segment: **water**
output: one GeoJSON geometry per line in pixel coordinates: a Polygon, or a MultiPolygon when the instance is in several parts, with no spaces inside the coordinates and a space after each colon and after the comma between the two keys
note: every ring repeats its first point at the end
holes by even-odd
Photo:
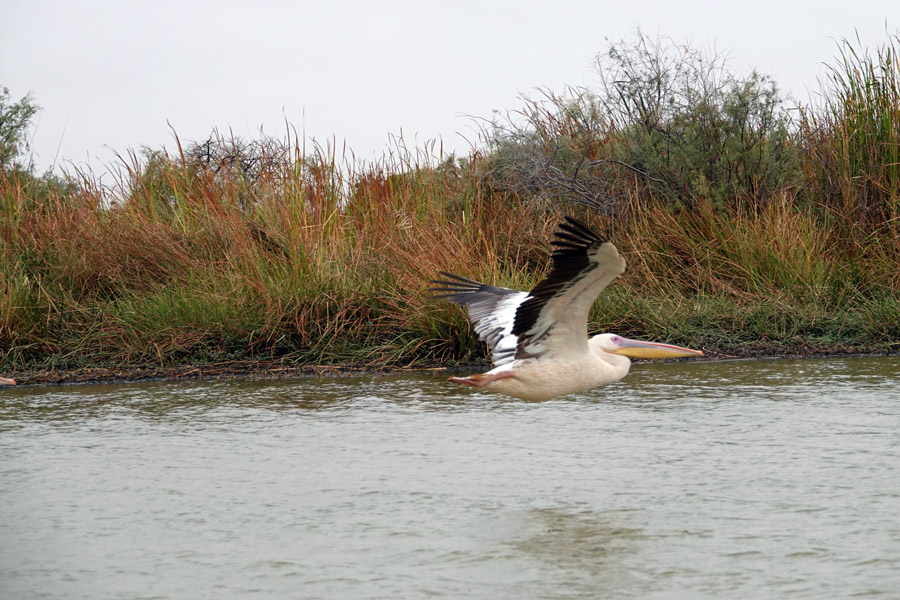
{"type": "Polygon", "coordinates": [[[186,383],[0,389],[0,598],[35,598],[777,598],[900,597],[900,362],[895,357],[638,365],[624,382],[578,396],[541,403],[526,403],[453,386],[440,377],[402,376],[260,382],[186,383]]]}

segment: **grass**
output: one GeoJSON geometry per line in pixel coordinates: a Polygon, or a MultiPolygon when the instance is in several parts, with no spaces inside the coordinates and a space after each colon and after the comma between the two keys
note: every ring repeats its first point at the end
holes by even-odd
{"type": "MultiPolygon", "coordinates": [[[[327,146],[306,150],[293,138],[254,147],[253,163],[197,161],[192,148],[122,158],[123,175],[112,193],[87,176],[68,186],[42,187],[26,172],[0,174],[0,372],[48,369],[173,367],[227,362],[386,367],[483,362],[484,353],[461,309],[429,298],[428,283],[442,269],[509,288],[531,289],[548,267],[550,237],[563,211],[576,214],[600,230],[610,231],[629,268],[595,304],[590,328],[697,347],[719,356],[894,350],[900,337],[900,226],[898,191],[898,70],[895,43],[872,55],[845,47],[831,94],[820,110],[805,110],[792,139],[802,159],[788,185],[757,198],[742,194],[727,203],[699,196],[689,204],[676,205],[623,177],[616,215],[600,217],[581,206],[551,204],[521,190],[493,185],[497,156],[475,152],[463,159],[443,157],[435,148],[398,149],[377,163],[364,164],[327,146]]],[[[239,154],[236,141],[217,139],[215,148],[224,156],[239,154]]]]}
{"type": "Polygon", "coordinates": [[[894,34],[885,45],[872,51],[863,49],[846,40],[841,43],[838,63],[831,66],[828,93],[823,95],[820,108],[801,111],[801,129],[807,141],[810,155],[805,164],[807,175],[821,193],[821,199],[846,225],[867,227],[900,218],[900,65],[897,52],[900,45],[900,36],[894,34]]]}

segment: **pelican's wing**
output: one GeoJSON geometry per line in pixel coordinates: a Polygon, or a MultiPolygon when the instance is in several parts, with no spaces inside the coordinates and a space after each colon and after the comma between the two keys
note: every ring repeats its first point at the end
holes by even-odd
{"type": "Polygon", "coordinates": [[[519,305],[528,297],[528,293],[511,289],[488,285],[449,273],[441,272],[446,279],[431,281],[439,287],[431,288],[435,296],[465,306],[479,338],[487,344],[492,354],[493,365],[498,366],[513,361],[518,339],[512,333],[513,324],[519,305]]]}
{"type": "Polygon", "coordinates": [[[530,293],[527,299],[518,307],[511,334],[517,338],[515,359],[563,356],[571,352],[588,352],[587,318],[592,305],[599,293],[617,276],[625,271],[625,261],[611,243],[602,241],[592,230],[568,215],[556,231],[551,271],[530,293]]]}

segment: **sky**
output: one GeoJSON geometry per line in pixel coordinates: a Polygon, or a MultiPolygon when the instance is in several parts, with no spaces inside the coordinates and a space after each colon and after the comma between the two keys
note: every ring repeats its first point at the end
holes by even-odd
{"type": "Polygon", "coordinates": [[[253,139],[265,134],[283,138],[288,123],[308,140],[345,146],[360,160],[376,160],[400,135],[411,148],[432,141],[446,152],[467,153],[477,140],[477,119],[522,107],[522,95],[534,96],[538,87],[560,92],[568,86],[596,86],[593,59],[613,41],[633,38],[637,27],[647,34],[710,47],[727,54],[729,68],[741,75],[755,69],[774,78],[782,90],[807,101],[836,55],[838,40],[859,38],[863,46],[878,47],[900,28],[900,7],[895,0],[714,2],[645,0],[634,2],[595,0],[442,1],[416,0],[238,1],[216,0],[98,1],[4,0],[0,15],[0,85],[8,88],[14,101],[30,92],[41,109],[31,133],[33,157],[38,169],[86,167],[100,174],[133,148],[175,149],[175,133],[182,141],[205,140],[213,130],[253,139]]]}

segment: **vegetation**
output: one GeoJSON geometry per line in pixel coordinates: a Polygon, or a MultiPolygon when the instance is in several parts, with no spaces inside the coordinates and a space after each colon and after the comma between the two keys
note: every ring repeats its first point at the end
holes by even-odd
{"type": "MultiPolygon", "coordinates": [[[[119,185],[109,191],[85,176],[62,181],[5,163],[0,179],[0,371],[218,364],[397,366],[482,361],[483,353],[461,309],[429,298],[428,283],[441,269],[524,290],[537,283],[548,263],[548,243],[561,212],[574,213],[611,235],[628,260],[629,270],[595,303],[593,328],[702,348],[719,355],[864,351],[891,351],[900,339],[900,71],[896,59],[897,37],[871,55],[845,42],[818,106],[802,106],[791,121],[775,85],[765,76],[733,77],[719,56],[638,35],[636,43],[617,42],[598,61],[601,89],[544,95],[486,129],[485,147],[464,158],[434,157],[433,148],[397,148],[377,164],[362,164],[321,145],[307,151],[299,139],[245,141],[218,137],[181,147],[175,156],[159,150],[125,157],[119,185]]],[[[25,120],[11,138],[19,154],[25,120]]]]}
{"type": "Polygon", "coordinates": [[[8,88],[0,85],[0,168],[6,171],[15,168],[22,168],[14,160],[25,153],[30,147],[26,136],[30,122],[39,109],[30,96],[25,96],[15,103],[11,102],[8,88]]]}
{"type": "Polygon", "coordinates": [[[689,206],[705,198],[722,205],[748,197],[762,202],[791,184],[797,169],[797,148],[791,144],[789,121],[774,81],[755,72],[742,78],[730,73],[723,55],[661,39],[651,39],[639,33],[634,41],[615,42],[594,63],[600,82],[598,90],[572,90],[561,96],[546,91],[540,99],[527,101],[525,110],[492,123],[490,139],[497,173],[507,188],[528,191],[554,189],[570,194],[577,191],[570,182],[575,178],[583,184],[577,194],[607,199],[600,204],[613,211],[612,200],[636,192],[671,205],[689,206]],[[556,188],[546,184],[555,178],[556,188]]]}

